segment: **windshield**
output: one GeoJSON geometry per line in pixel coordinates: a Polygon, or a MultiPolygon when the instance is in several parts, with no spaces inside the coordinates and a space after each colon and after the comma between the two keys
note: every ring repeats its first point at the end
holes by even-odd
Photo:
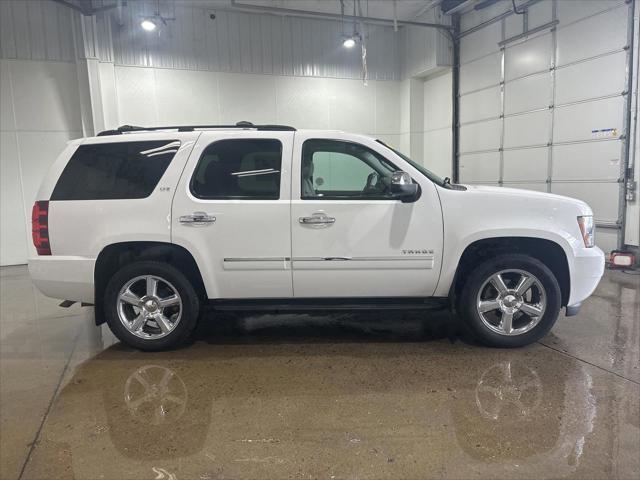
{"type": "Polygon", "coordinates": [[[430,180],[440,186],[446,188],[449,184],[432,172],[395,149],[389,146],[382,141],[378,139],[376,141],[392,151],[406,161],[413,167],[421,173],[430,180]]]}

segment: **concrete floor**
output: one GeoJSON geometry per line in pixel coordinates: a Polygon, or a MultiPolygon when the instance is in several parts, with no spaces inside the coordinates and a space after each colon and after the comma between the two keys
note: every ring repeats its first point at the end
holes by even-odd
{"type": "Polygon", "coordinates": [[[62,308],[33,289],[24,267],[0,268],[1,307],[0,340],[0,479],[154,479],[163,480],[242,478],[350,478],[640,478],[640,277],[610,271],[578,317],[561,318],[551,334],[535,345],[517,350],[489,350],[457,337],[445,315],[381,312],[320,315],[221,315],[199,329],[194,344],[177,351],[150,354],[132,350],[117,343],[106,327],[94,327],[91,308],[62,308]]]}

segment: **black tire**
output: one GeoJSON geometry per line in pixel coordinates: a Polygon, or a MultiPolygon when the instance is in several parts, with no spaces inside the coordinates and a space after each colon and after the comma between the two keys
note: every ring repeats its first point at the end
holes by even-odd
{"type": "Polygon", "coordinates": [[[457,305],[457,310],[465,324],[477,340],[486,346],[511,348],[524,346],[537,341],[547,334],[557,320],[561,307],[561,292],[557,279],[548,267],[535,258],[522,254],[503,254],[482,262],[469,274],[463,286],[457,305]],[[509,336],[494,332],[483,322],[478,311],[477,304],[478,295],[481,288],[490,277],[499,272],[512,269],[521,270],[531,274],[537,278],[543,287],[546,300],[546,308],[538,323],[530,330],[521,334],[509,336]]]}
{"type": "Polygon", "coordinates": [[[123,267],[114,274],[109,281],[105,290],[104,301],[104,311],[107,322],[111,330],[118,339],[129,346],[146,351],[158,351],[180,346],[189,338],[197,324],[200,308],[200,300],[193,286],[183,273],[171,265],[155,261],[139,261],[123,267]],[[151,339],[140,338],[127,329],[120,320],[118,312],[118,298],[120,291],[126,283],[135,278],[143,275],[152,275],[170,283],[177,292],[181,301],[181,313],[180,320],[170,332],[161,338],[151,339]]]}

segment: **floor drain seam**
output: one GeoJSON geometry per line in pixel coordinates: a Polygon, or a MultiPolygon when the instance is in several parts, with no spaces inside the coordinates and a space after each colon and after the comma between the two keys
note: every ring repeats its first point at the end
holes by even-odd
{"type": "Polygon", "coordinates": [[[18,480],[21,480],[25,472],[27,465],[41,435],[45,423],[49,415],[55,400],[58,394],[62,384],[62,382],[70,364],[80,336],[80,331],[74,339],[73,345],[55,388],[50,401],[44,414],[41,422],[37,430],[26,457],[19,474],[18,480]]]}
{"type": "Polygon", "coordinates": [[[622,379],[628,381],[637,385],[640,385],[640,382],[626,377],[616,372],[607,369],[601,366],[590,362],[586,360],[582,359],[567,352],[538,341],[537,343],[551,350],[574,359],[581,362],[589,365],[605,372],[609,373],[622,379]]]}

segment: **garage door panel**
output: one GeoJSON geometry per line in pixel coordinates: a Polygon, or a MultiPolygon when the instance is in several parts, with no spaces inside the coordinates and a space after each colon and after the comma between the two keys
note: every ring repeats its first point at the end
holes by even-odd
{"type": "Polygon", "coordinates": [[[551,65],[552,37],[549,33],[509,47],[505,51],[505,79],[509,80],[536,72],[548,70],[551,65]]]}
{"type": "Polygon", "coordinates": [[[464,123],[472,121],[500,116],[500,86],[487,89],[465,95],[460,98],[460,121],[464,123]]]}
{"type": "Polygon", "coordinates": [[[512,114],[547,107],[551,104],[552,96],[552,85],[549,72],[512,81],[505,84],[505,114],[512,114]]]}
{"type": "Polygon", "coordinates": [[[605,99],[555,108],[554,131],[554,142],[581,141],[590,140],[599,135],[595,130],[610,129],[615,129],[618,136],[622,133],[622,127],[624,104],[624,96],[605,99]]]}
{"type": "Polygon", "coordinates": [[[567,26],[559,28],[557,32],[558,52],[558,65],[563,65],[574,61],[592,57],[604,53],[623,48],[627,42],[627,17],[628,11],[626,5],[567,26]]]}
{"type": "Polygon", "coordinates": [[[504,144],[505,148],[541,145],[546,145],[549,141],[549,137],[551,117],[550,110],[536,112],[505,118],[505,129],[504,144]]]}
{"type": "Polygon", "coordinates": [[[599,183],[581,182],[571,183],[553,182],[551,186],[551,192],[562,195],[579,199],[586,202],[593,210],[595,219],[600,221],[613,222],[617,220],[618,202],[619,187],[617,183],[599,183]]]}
{"type": "Polygon", "coordinates": [[[489,56],[461,66],[460,69],[460,93],[463,94],[467,92],[490,86],[497,85],[500,83],[501,60],[501,53],[489,56]]]}
{"type": "Polygon", "coordinates": [[[529,29],[533,29],[548,23],[552,21],[552,17],[553,13],[552,8],[552,1],[546,0],[548,1],[543,1],[530,6],[527,9],[528,17],[527,21],[529,29]]]}
{"type": "Polygon", "coordinates": [[[595,14],[602,11],[625,4],[623,0],[605,0],[601,1],[587,0],[572,0],[568,1],[557,1],[557,15],[564,25],[595,14]]]}
{"type": "Polygon", "coordinates": [[[536,148],[516,150],[509,150],[504,152],[503,157],[504,164],[503,171],[503,179],[505,182],[514,181],[533,181],[531,180],[543,181],[547,179],[548,173],[548,146],[541,148],[536,148]]]}
{"type": "Polygon", "coordinates": [[[627,57],[626,52],[621,51],[614,54],[560,68],[556,72],[556,104],[560,104],[615,94],[619,94],[625,90],[625,76],[627,57]]]}
{"type": "Polygon", "coordinates": [[[501,124],[499,120],[486,121],[460,126],[460,150],[462,153],[493,149],[498,150],[500,141],[501,124]]]}
{"type": "Polygon", "coordinates": [[[524,183],[520,182],[516,183],[511,183],[505,182],[503,186],[508,188],[512,188],[525,190],[529,190],[547,193],[547,183],[524,183]]]}
{"type": "Polygon", "coordinates": [[[557,145],[553,147],[552,180],[598,180],[602,179],[615,181],[620,176],[621,150],[620,141],[611,141],[593,142],[563,145],[557,145]]]}
{"type": "Polygon", "coordinates": [[[460,178],[463,183],[467,182],[498,183],[500,172],[500,156],[499,152],[462,155],[460,158],[460,178]]]}
{"type": "Polygon", "coordinates": [[[595,244],[605,252],[609,252],[617,248],[618,248],[618,237],[616,229],[606,228],[597,228],[596,226],[595,244]]]}
{"type": "Polygon", "coordinates": [[[469,61],[499,50],[498,42],[502,40],[501,22],[495,22],[495,23],[463,37],[460,42],[460,62],[464,63],[469,61]]]}

